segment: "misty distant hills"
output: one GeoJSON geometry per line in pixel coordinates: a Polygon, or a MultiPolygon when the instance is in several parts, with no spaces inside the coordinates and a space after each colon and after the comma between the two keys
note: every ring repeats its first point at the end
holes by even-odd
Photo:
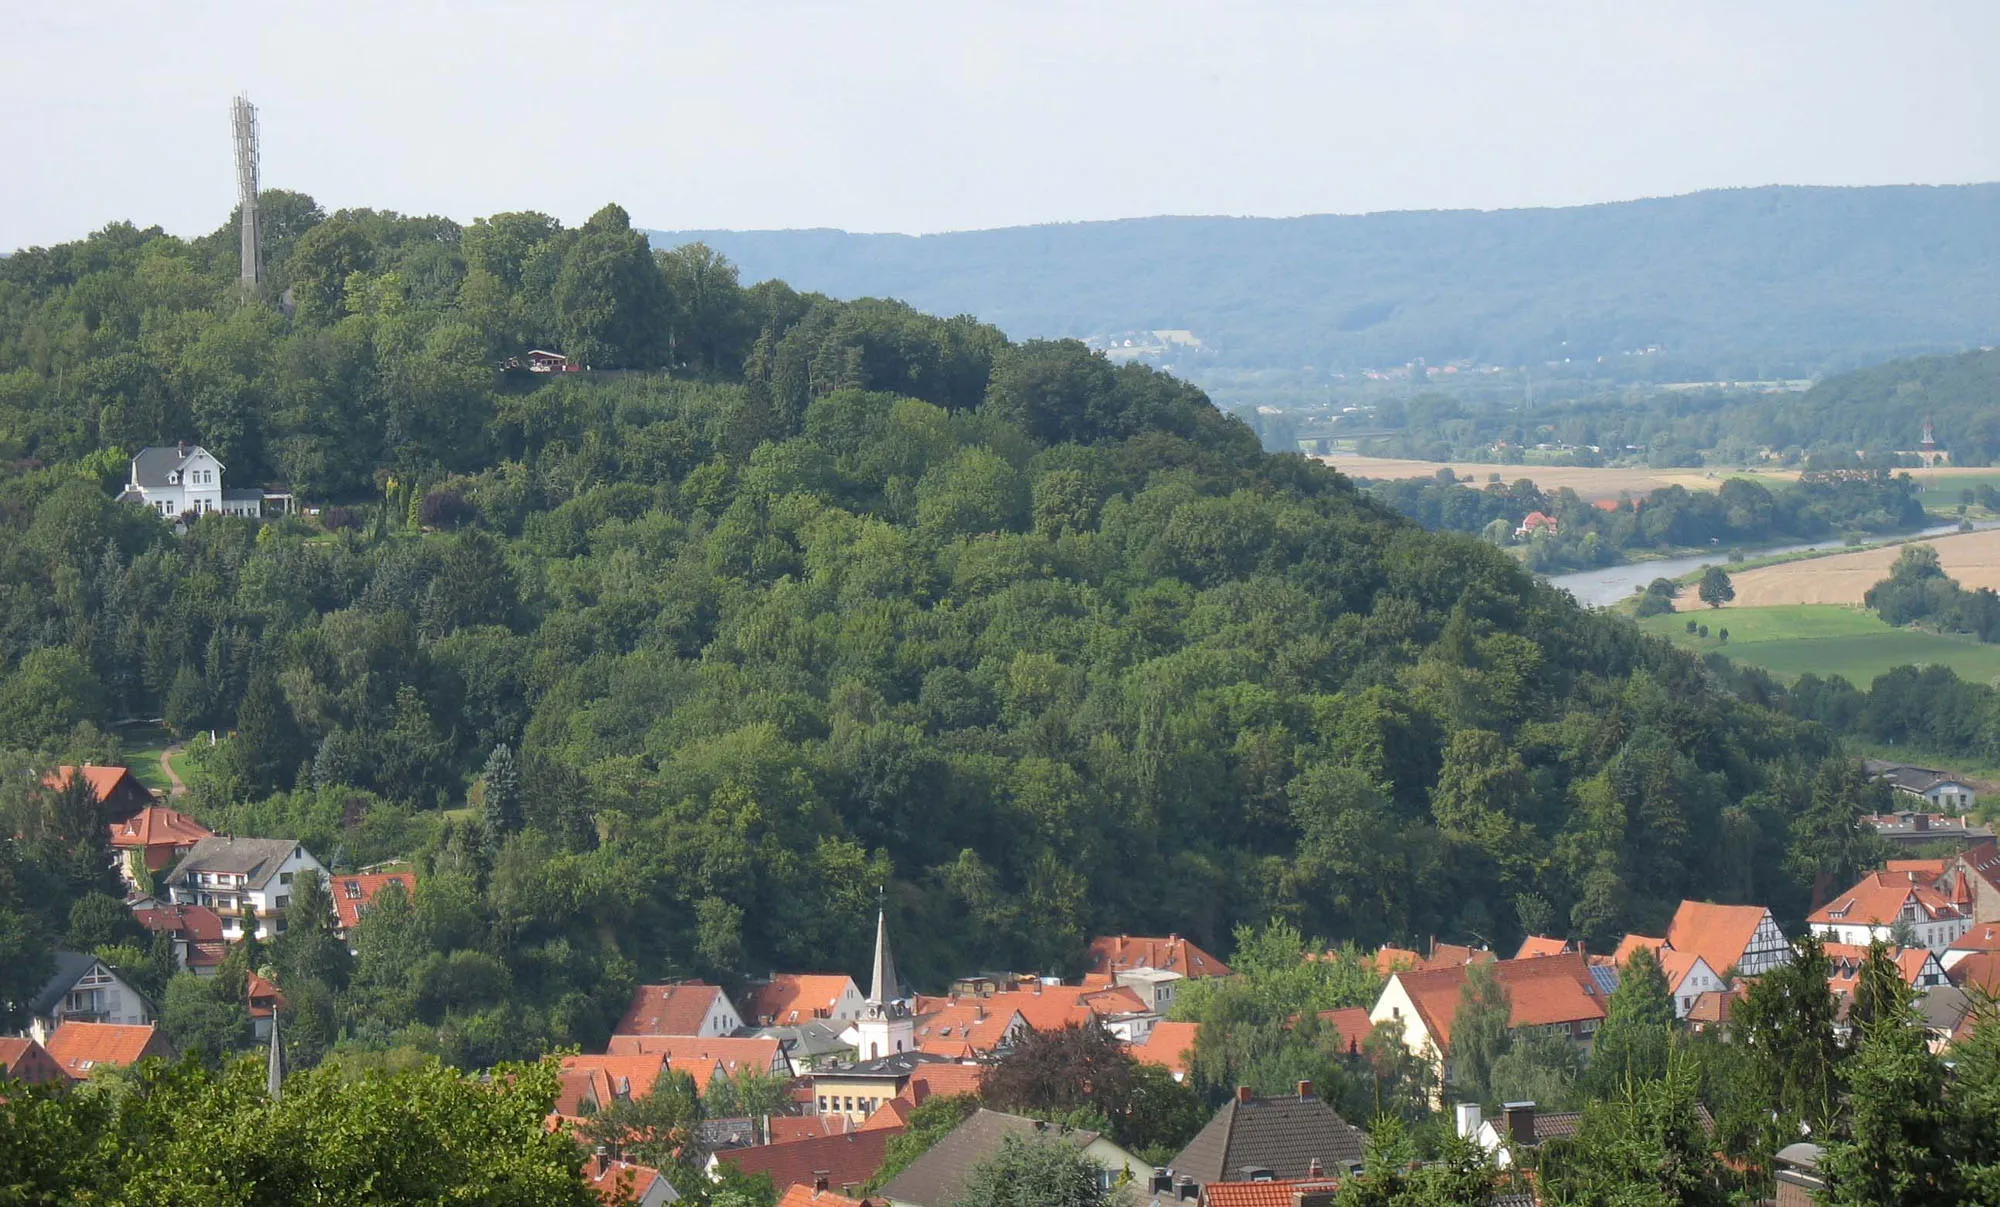
{"type": "Polygon", "coordinates": [[[1412,360],[1530,364],[1569,357],[1578,362],[1659,345],[1670,376],[1794,377],[1910,353],[1961,350],[2000,337],[2000,184],[1850,188],[1768,187],[1557,209],[1408,212],[1282,219],[1163,217],[912,236],[851,234],[832,230],[651,232],[659,246],[703,239],[738,263],[746,282],[772,277],[838,297],[891,296],[936,313],[970,313],[1018,337],[1099,336],[1162,329],[1190,329],[1213,366],[1349,370],[1412,360]]]}

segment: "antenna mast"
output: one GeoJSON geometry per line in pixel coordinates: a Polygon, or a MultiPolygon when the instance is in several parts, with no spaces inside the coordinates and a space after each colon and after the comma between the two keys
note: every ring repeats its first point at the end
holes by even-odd
{"type": "Polygon", "coordinates": [[[258,185],[258,127],[256,110],[246,96],[239,95],[232,104],[232,113],[240,213],[241,255],[241,286],[246,295],[254,296],[261,279],[261,248],[257,209],[258,185]]]}

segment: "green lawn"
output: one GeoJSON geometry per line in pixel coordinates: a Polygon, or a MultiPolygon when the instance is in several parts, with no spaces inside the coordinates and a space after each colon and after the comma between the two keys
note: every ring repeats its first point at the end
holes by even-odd
{"type": "MultiPolygon", "coordinates": [[[[159,755],[172,741],[171,735],[163,728],[133,725],[119,731],[125,764],[139,782],[148,789],[164,792],[169,790],[170,784],[159,764],[159,755]]],[[[185,768],[177,767],[184,776],[185,768]]]]}
{"type": "Polygon", "coordinates": [[[1863,689],[1878,675],[1898,665],[1948,665],[1963,679],[1988,683],[2000,678],[2000,645],[1888,626],[1869,611],[1833,605],[1808,605],[1712,610],[1695,606],[1674,614],[1647,618],[1638,622],[1644,631],[1673,639],[1678,645],[1705,653],[1719,651],[1736,660],[1790,679],[1806,672],[1842,676],[1863,689]],[[1704,640],[1684,632],[1688,619],[1710,626],[1710,636],[1704,640]],[[1716,634],[1724,626],[1730,630],[1729,642],[1721,643],[1716,634]]]}

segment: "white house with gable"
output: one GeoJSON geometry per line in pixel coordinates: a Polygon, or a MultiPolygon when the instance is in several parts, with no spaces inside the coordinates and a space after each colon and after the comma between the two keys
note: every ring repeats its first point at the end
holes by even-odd
{"type": "Polygon", "coordinates": [[[267,493],[259,489],[227,490],[223,484],[224,466],[204,447],[184,443],[170,447],[151,447],[140,450],[131,460],[130,478],[119,500],[141,504],[170,520],[185,514],[223,514],[255,518],[261,516],[267,493]]]}

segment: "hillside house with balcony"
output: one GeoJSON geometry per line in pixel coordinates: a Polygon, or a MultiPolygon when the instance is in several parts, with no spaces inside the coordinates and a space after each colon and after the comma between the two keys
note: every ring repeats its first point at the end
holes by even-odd
{"type": "Polygon", "coordinates": [[[201,905],[221,917],[223,937],[228,941],[241,940],[249,930],[246,919],[254,918],[256,938],[267,939],[284,930],[283,913],[290,902],[293,884],[302,876],[328,877],[323,865],[294,840],[226,837],[201,838],[167,876],[166,889],[170,904],[201,905]]]}

